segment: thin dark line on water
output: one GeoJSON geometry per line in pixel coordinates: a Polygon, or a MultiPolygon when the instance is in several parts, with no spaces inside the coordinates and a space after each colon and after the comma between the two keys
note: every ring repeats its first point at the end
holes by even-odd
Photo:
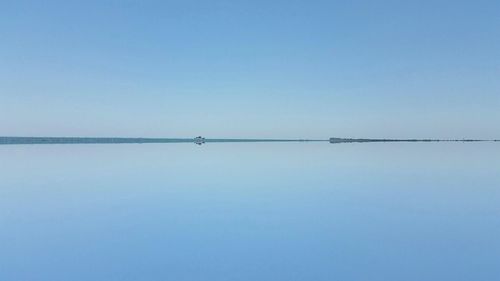
{"type": "Polygon", "coordinates": [[[318,139],[256,139],[234,138],[204,138],[200,136],[193,138],[140,138],[108,137],[99,137],[95,138],[89,137],[0,137],[0,145],[24,145],[47,144],[128,144],[167,143],[194,143],[200,145],[206,143],[244,143],[283,142],[328,142],[333,144],[350,143],[370,143],[393,142],[498,142],[499,140],[462,139],[381,139],[359,138],[340,138],[318,139]]]}

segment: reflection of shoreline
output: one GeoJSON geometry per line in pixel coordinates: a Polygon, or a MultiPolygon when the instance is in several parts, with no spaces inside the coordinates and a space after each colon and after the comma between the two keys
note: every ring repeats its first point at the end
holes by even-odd
{"type": "Polygon", "coordinates": [[[329,142],[333,144],[344,143],[364,143],[387,142],[496,142],[500,140],[487,140],[469,139],[451,140],[429,139],[372,139],[350,138],[331,138],[327,140],[313,139],[206,139],[200,136],[195,138],[99,138],[77,137],[0,137],[0,145],[19,145],[42,144],[121,144],[174,143],[194,143],[200,145],[206,143],[233,143],[266,142],[329,142]]]}

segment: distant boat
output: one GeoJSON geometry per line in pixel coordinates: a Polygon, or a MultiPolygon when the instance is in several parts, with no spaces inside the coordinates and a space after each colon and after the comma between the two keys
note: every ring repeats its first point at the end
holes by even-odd
{"type": "Polygon", "coordinates": [[[205,143],[205,138],[204,138],[200,136],[199,136],[195,138],[194,139],[195,144],[201,145],[205,143]]]}

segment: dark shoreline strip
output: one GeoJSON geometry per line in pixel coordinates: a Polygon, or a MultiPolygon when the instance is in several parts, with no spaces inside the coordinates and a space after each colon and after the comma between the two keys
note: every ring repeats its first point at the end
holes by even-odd
{"type": "MultiPolygon", "coordinates": [[[[197,138],[98,138],[76,137],[0,137],[0,145],[18,145],[41,144],[135,144],[158,143],[197,143],[197,138]]],[[[329,141],[327,140],[309,140],[299,139],[295,140],[289,139],[203,139],[203,143],[207,143],[250,142],[292,142],[329,141]]]]}
{"type": "Polygon", "coordinates": [[[271,142],[329,142],[333,144],[348,143],[370,143],[393,142],[496,142],[500,140],[481,140],[473,139],[451,140],[427,139],[368,139],[346,138],[331,138],[326,140],[310,139],[202,139],[201,143],[197,138],[103,138],[75,137],[0,137],[0,145],[22,145],[45,144],[136,144],[159,143],[195,143],[199,144],[204,143],[228,143],[271,142]]]}
{"type": "Polygon", "coordinates": [[[469,139],[373,139],[351,138],[330,138],[329,142],[333,144],[340,143],[366,143],[389,142],[496,142],[500,140],[491,140],[469,139]]]}
{"type": "Polygon", "coordinates": [[[14,145],[21,144],[121,144],[134,143],[138,144],[145,143],[192,143],[194,139],[170,138],[97,138],[75,137],[0,137],[0,144],[10,144],[14,145]]]}

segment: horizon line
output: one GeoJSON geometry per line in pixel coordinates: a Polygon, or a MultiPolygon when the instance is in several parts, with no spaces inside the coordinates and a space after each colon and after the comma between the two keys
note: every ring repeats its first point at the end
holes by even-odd
{"type": "Polygon", "coordinates": [[[255,142],[328,142],[333,144],[348,143],[369,143],[392,142],[498,142],[498,139],[417,139],[369,138],[345,138],[333,137],[326,139],[269,139],[265,138],[261,139],[253,138],[205,138],[200,136],[192,138],[155,138],[133,137],[26,137],[0,136],[0,145],[56,144],[133,144],[156,143],[194,143],[200,145],[206,143],[232,143],[255,142]]]}

